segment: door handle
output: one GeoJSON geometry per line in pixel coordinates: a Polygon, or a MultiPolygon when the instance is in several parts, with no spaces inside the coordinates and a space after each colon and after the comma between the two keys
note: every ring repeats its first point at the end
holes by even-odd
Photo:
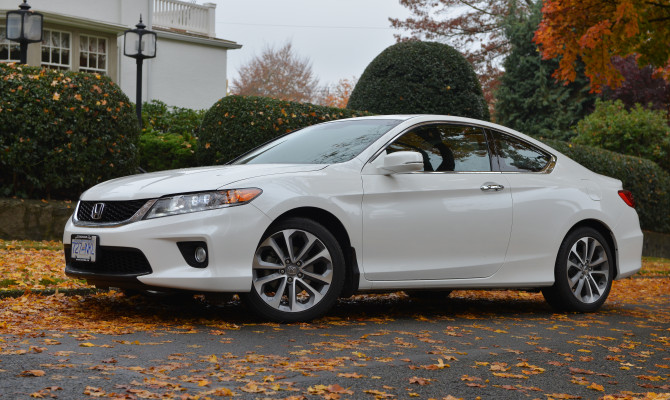
{"type": "Polygon", "coordinates": [[[488,191],[492,190],[498,192],[496,191],[500,191],[504,189],[504,186],[499,184],[485,184],[480,187],[480,189],[483,191],[488,191]]]}

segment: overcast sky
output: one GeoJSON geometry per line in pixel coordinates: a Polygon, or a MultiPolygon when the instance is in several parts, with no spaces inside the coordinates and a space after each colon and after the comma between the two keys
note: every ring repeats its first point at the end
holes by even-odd
{"type": "Polygon", "coordinates": [[[399,32],[390,28],[389,17],[407,17],[410,13],[396,0],[198,0],[199,5],[206,1],[216,3],[216,37],[234,41],[243,45],[242,49],[228,51],[228,76],[230,81],[238,76],[237,70],[254,56],[260,54],[266,45],[278,48],[288,41],[292,41],[294,50],[299,56],[311,59],[313,71],[322,84],[335,83],[342,78],[359,77],[369,62],[387,47],[395,43],[393,34],[399,32]]]}

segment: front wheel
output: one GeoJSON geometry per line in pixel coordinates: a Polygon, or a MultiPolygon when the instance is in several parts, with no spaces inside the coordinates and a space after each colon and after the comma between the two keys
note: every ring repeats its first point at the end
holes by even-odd
{"type": "Polygon", "coordinates": [[[569,233],[560,246],[555,266],[555,281],[553,286],[542,290],[543,295],[549,304],[556,309],[560,310],[584,312],[593,312],[600,308],[607,298],[610,291],[614,275],[613,260],[611,249],[605,237],[593,228],[581,227],[569,233]]]}
{"type": "Polygon", "coordinates": [[[252,309],[262,316],[275,321],[290,322],[311,320],[324,314],[336,301],[343,287],[345,270],[344,257],[336,238],[323,226],[311,220],[303,218],[289,218],[273,225],[264,236],[255,252],[252,268],[252,287],[246,298],[252,309]]]}

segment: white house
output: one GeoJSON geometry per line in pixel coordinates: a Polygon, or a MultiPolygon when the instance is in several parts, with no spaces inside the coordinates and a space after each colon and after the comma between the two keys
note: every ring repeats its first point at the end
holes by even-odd
{"type": "MultiPolygon", "coordinates": [[[[212,3],[199,4],[175,0],[28,0],[31,10],[44,14],[43,42],[28,45],[28,64],[59,69],[102,73],[111,77],[135,103],[136,97],[136,60],[123,55],[123,34],[126,29],[134,29],[141,16],[147,28],[157,33],[156,58],[144,60],[143,71],[143,101],[158,99],[170,105],[198,109],[208,108],[227,93],[227,51],[241,48],[241,44],[216,37],[215,26],[216,5],[212,3]]],[[[6,11],[18,9],[23,0],[0,0],[0,62],[19,61],[18,45],[5,39],[6,11]]]]}

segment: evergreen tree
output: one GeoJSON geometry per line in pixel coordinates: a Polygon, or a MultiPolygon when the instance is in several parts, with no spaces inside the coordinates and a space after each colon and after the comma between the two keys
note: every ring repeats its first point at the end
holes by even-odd
{"type": "Polygon", "coordinates": [[[505,30],[512,47],[511,51],[504,62],[505,72],[501,79],[501,83],[496,95],[496,122],[532,136],[565,140],[574,135],[571,129],[580,120],[592,111],[596,96],[589,92],[589,81],[585,78],[581,67],[577,72],[577,78],[566,86],[551,76],[558,66],[557,59],[543,60],[533,40],[534,33],[541,19],[541,1],[537,1],[531,14],[526,17],[509,18],[506,23],[505,30]]]}

